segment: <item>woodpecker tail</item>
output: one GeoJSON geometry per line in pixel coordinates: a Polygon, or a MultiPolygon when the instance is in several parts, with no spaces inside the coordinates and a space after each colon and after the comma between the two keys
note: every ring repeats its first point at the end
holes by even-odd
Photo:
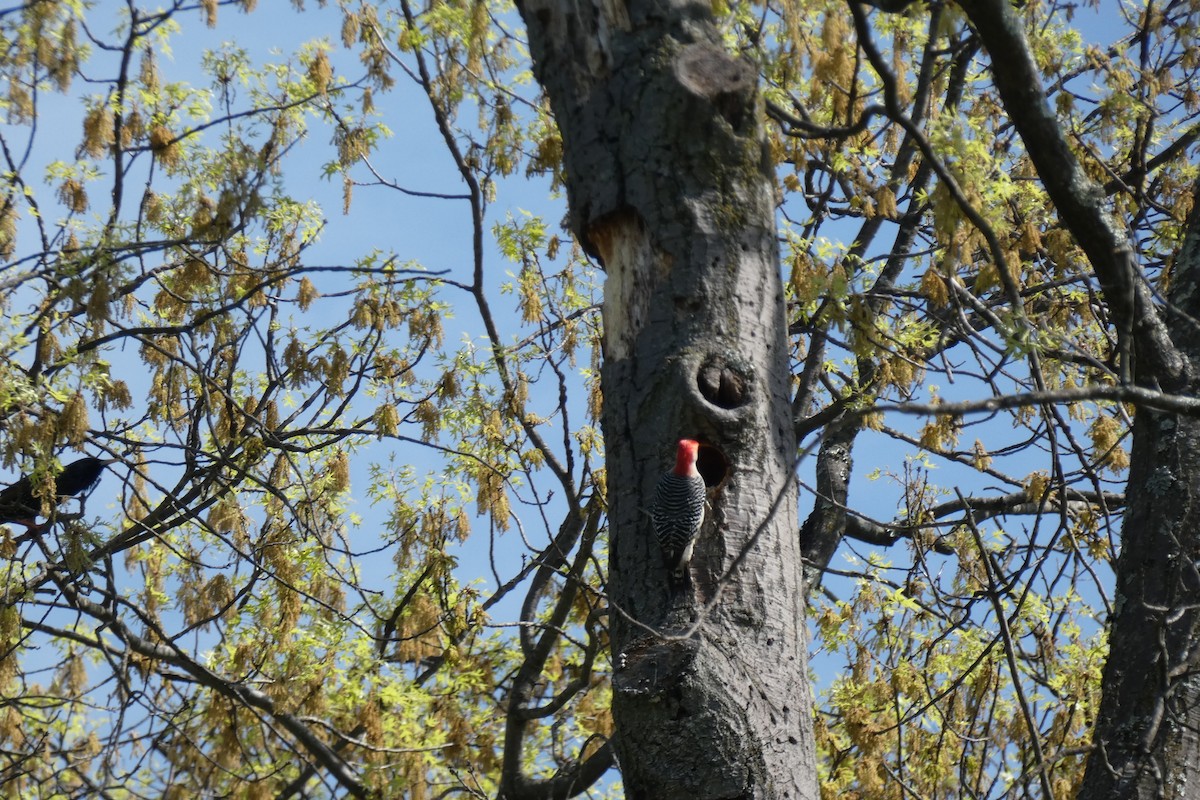
{"type": "Polygon", "coordinates": [[[690,589],[692,583],[689,568],[685,565],[674,569],[668,570],[668,595],[671,600],[685,596],[690,589]]]}

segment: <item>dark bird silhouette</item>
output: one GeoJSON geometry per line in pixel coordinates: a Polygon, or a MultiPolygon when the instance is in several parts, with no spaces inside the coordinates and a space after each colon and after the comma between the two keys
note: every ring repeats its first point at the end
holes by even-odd
{"type": "MultiPolygon", "coordinates": [[[[36,527],[36,520],[41,508],[40,500],[34,495],[33,485],[30,476],[23,476],[17,481],[0,491],[0,524],[15,523],[23,525],[31,531],[36,527]]],[[[68,498],[84,494],[92,489],[99,480],[103,470],[112,460],[93,457],[85,457],[66,465],[56,478],[56,498],[61,503],[68,498]]]]}

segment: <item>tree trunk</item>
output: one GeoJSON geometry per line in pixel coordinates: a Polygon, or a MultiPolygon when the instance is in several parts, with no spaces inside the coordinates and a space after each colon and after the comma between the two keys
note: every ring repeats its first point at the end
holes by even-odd
{"type": "Polygon", "coordinates": [[[536,73],[550,98],[562,136],[572,231],[606,269],[603,385],[610,544],[609,588],[617,756],[629,798],[817,798],[794,473],[796,443],[789,415],[788,362],[774,215],[772,167],[763,131],[755,70],[722,50],[708,4],[673,0],[572,5],[568,0],[525,0],[518,5],[527,25],[536,73]],[[669,468],[678,438],[702,441],[700,469],[709,485],[710,509],[692,561],[690,587],[672,597],[648,515],[656,479],[669,468]]]}
{"type": "MultiPolygon", "coordinates": [[[[1200,797],[1200,679],[1196,675],[1200,651],[1200,419],[1140,407],[1136,415],[1120,553],[1116,566],[1116,595],[1099,714],[1079,799],[1100,800],[1200,797]]],[[[1117,333],[1123,375],[1141,386],[1191,398],[1200,391],[1200,213],[1194,208],[1171,278],[1165,311],[1155,304],[1152,288],[1122,227],[1108,212],[1104,193],[1085,173],[1051,111],[1018,13],[1004,0],[968,0],[962,5],[991,55],[994,81],[1061,219],[1087,253],[1102,288],[1107,308],[1117,333]]]]}
{"type": "MultiPolygon", "coordinates": [[[[1136,416],[1126,510],[1117,569],[1117,588],[1110,634],[1110,652],[1103,678],[1103,697],[1093,739],[1095,744],[1079,797],[1099,800],[1200,797],[1200,593],[1200,419],[1140,408],[1136,416]]],[[[1162,388],[1193,398],[1200,392],[1200,327],[1200,216],[1194,208],[1172,275],[1167,323],[1177,350],[1189,367],[1181,384],[1162,388]]]]}

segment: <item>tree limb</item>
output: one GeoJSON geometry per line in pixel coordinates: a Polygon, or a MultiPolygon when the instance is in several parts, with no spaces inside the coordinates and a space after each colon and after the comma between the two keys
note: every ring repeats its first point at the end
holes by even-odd
{"type": "Polygon", "coordinates": [[[1121,342],[1126,377],[1144,386],[1177,387],[1186,367],[1156,308],[1151,291],[1141,275],[1132,243],[1107,209],[1103,189],[1088,176],[1070,146],[1057,117],[1048,104],[1038,68],[1015,7],[1006,0],[965,0],[961,5],[992,58],[991,65],[992,79],[1058,214],[1087,255],[1097,275],[1121,342]]]}

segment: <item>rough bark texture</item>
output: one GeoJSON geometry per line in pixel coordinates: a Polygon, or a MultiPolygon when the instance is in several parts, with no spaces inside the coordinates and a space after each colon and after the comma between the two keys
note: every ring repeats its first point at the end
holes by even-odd
{"type": "MultiPolygon", "coordinates": [[[[1200,419],[1144,409],[1137,411],[1120,555],[1117,565],[1117,588],[1110,634],[1110,653],[1103,678],[1104,693],[1094,736],[1095,745],[1079,797],[1105,799],[1196,798],[1200,791],[1200,629],[1200,419]]],[[[1168,299],[1175,310],[1166,319],[1180,356],[1191,366],[1185,380],[1173,390],[1194,397],[1200,389],[1194,365],[1200,364],[1200,333],[1196,321],[1200,314],[1200,217],[1193,213],[1184,247],[1178,257],[1168,299]]]]}
{"type": "Polygon", "coordinates": [[[674,0],[586,3],[565,0],[525,0],[518,5],[528,27],[536,74],[548,93],[563,137],[572,230],[605,267],[604,426],[607,455],[616,750],[628,798],[817,798],[793,464],[797,447],[789,418],[788,366],[769,162],[753,68],[724,52],[711,22],[709,4],[674,0]],[[691,591],[671,599],[648,513],[654,486],[682,437],[698,438],[711,506],[691,567],[691,591]]]}
{"type": "Polygon", "coordinates": [[[806,596],[821,583],[823,571],[827,568],[847,527],[848,515],[846,511],[850,476],[852,471],[852,449],[859,427],[834,423],[826,429],[816,462],[816,496],[813,509],[800,529],[800,542],[805,564],[805,582],[806,596]]]}
{"type": "MultiPolygon", "coordinates": [[[[1080,798],[1102,800],[1200,797],[1200,568],[1200,419],[1142,408],[1137,411],[1120,552],[1116,567],[1117,587],[1101,705],[1080,798]]],[[[1141,385],[1192,398],[1200,391],[1200,214],[1193,212],[1184,244],[1175,264],[1165,314],[1156,305],[1133,248],[1119,223],[1107,212],[1103,190],[1086,176],[1050,109],[1017,12],[1007,0],[964,0],[962,5],[991,55],[993,80],[1060,216],[1088,255],[1103,290],[1106,306],[1120,337],[1124,378],[1141,385]]]]}

